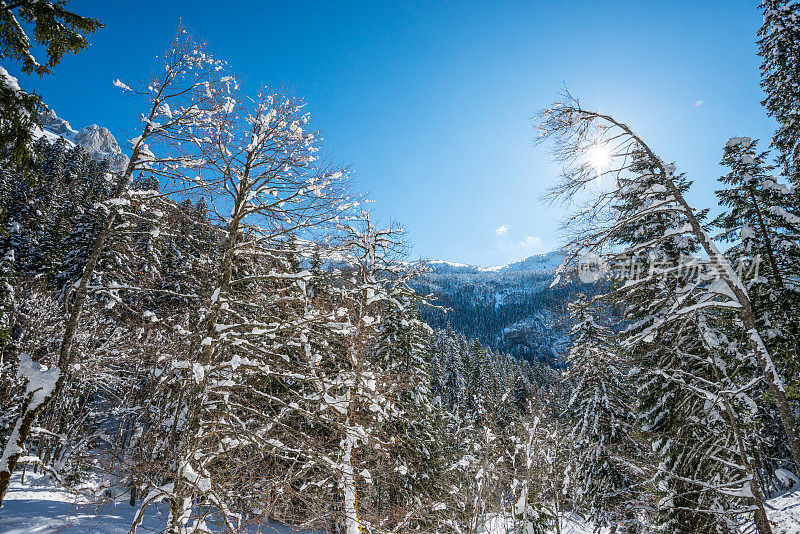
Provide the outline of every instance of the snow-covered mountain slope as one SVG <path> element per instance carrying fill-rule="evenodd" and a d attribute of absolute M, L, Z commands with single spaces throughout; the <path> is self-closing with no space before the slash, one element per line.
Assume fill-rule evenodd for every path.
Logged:
<path fill-rule="evenodd" d="M 115 172 L 121 172 L 127 166 L 129 159 L 122 151 L 115 138 L 108 129 L 94 124 L 84 127 L 79 130 L 74 130 L 67 121 L 61 118 L 52 110 L 48 110 L 40 119 L 42 131 L 38 133 L 52 140 L 62 137 L 71 144 L 83 146 L 94 160 L 108 160 L 110 171 Z"/>
<path fill-rule="evenodd" d="M 452 329 L 470 338 L 478 338 L 484 345 L 528 359 L 557 365 L 566 342 L 565 304 L 579 287 L 575 285 L 550 287 L 555 277 L 555 271 L 563 257 L 558 251 L 530 257 L 519 262 L 504 266 L 485 268 L 432 259 L 427 262 L 432 271 L 420 285 L 420 289 L 434 294 L 440 299 L 437 303 L 450 309 L 447 313 L 434 309 L 423 309 L 424 318 L 435 328 L 444 328 L 449 324 Z"/>
<path fill-rule="evenodd" d="M 475 266 L 468 264 L 436 259 L 426 260 L 425 263 L 436 271 L 441 273 L 450 272 L 457 272 L 470 274 L 491 273 L 503 273 L 527 271 L 540 271 L 543 273 L 554 273 L 556 268 L 560 265 L 563 257 L 559 252 L 550 252 L 548 253 L 531 256 L 521 261 L 506 265 L 486 267 Z"/>

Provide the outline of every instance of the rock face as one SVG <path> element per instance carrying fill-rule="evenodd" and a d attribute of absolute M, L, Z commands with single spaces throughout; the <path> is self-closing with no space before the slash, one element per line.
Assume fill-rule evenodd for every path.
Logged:
<path fill-rule="evenodd" d="M 58 135 L 63 136 L 65 135 L 70 137 L 76 133 L 71 127 L 69 123 L 57 116 L 53 110 L 46 110 L 48 111 L 40 116 L 40 122 L 42 127 L 47 130 Z"/>
<path fill-rule="evenodd" d="M 128 157 L 123 154 L 115 138 L 108 129 L 94 125 L 90 125 L 85 127 L 78 131 L 74 138 L 75 143 L 82 146 L 91 154 L 94 159 L 100 160 L 107 159 L 109 162 L 111 170 L 115 172 L 120 172 L 124 170 L 128 163 Z"/>
<path fill-rule="evenodd" d="M 110 171 L 115 172 L 122 172 L 127 166 L 129 159 L 121 150 L 115 138 L 108 129 L 97 125 L 86 126 L 78 131 L 74 130 L 67 121 L 62 120 L 53 110 L 49 110 L 39 118 L 45 135 L 50 134 L 63 138 L 75 145 L 79 145 L 86 149 L 92 158 L 98 161 L 108 160 Z"/>

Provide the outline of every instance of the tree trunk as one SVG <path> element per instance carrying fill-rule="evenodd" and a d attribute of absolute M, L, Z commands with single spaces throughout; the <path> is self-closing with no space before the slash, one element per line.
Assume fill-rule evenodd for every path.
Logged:
<path fill-rule="evenodd" d="M 343 448 L 342 463 L 342 471 L 340 477 L 340 483 L 342 488 L 344 505 L 343 508 L 345 527 L 345 534 L 364 534 L 361 525 L 358 511 L 357 494 L 353 456 L 355 449 L 355 437 L 350 434 L 348 429 L 347 435 L 342 443 Z"/>
<path fill-rule="evenodd" d="M 752 501 L 756 508 L 754 515 L 754 523 L 759 534 L 773 534 L 767 517 L 764 505 L 764 497 L 758 482 L 755 462 L 748 457 L 747 450 L 739 422 L 731 405 L 725 394 L 720 395 L 723 405 L 725 417 L 732 430 L 745 470 L 745 474 L 749 474 L 750 478 L 749 483 L 752 495 Z M 727 384 L 723 382 L 720 369 L 716 362 L 716 357 L 710 344 L 704 343 L 711 352 L 714 359 L 711 364 L 715 380 L 720 388 L 724 391 Z M 705 342 L 706 324 L 705 317 L 701 315 L 698 320 L 699 326 Z"/>
<path fill-rule="evenodd" d="M 740 306 L 739 312 L 751 345 L 766 381 L 774 403 L 779 413 L 795 464 L 800 467 L 800 434 L 788 403 L 784 387 L 770 356 L 757 329 L 750 299 L 738 276 L 727 259 L 719 251 L 709 237 L 669 174 L 662 161 L 637 134 L 626 125 L 617 121 L 611 116 L 598 113 L 592 114 L 617 126 L 631 136 L 647 154 L 648 158 L 660 169 L 665 181 L 665 185 L 680 206 L 690 225 L 693 233 L 698 239 L 705 252 L 717 268 L 721 277 L 732 292 Z"/>
<path fill-rule="evenodd" d="M 756 328 L 752 305 L 744 287 L 727 259 L 719 251 L 709 238 L 689 205 L 671 179 L 667 177 L 666 184 L 670 191 L 681 206 L 695 234 L 704 250 L 716 267 L 720 275 L 735 297 L 740 306 L 738 310 L 752 348 L 766 381 L 774 403 L 779 413 L 795 464 L 800 467 L 800 437 L 796 422 L 790 408 L 782 381 L 778 375 L 768 351 L 759 333 Z"/>
<path fill-rule="evenodd" d="M 33 405 L 33 394 L 26 399 L 14 429 L 4 449 L 3 461 L 0 465 L 0 505 L 10 482 L 10 478 L 23 451 L 24 445 L 34 421 L 43 410 L 60 394 L 67 376 L 67 371 L 72 359 L 72 350 L 76 332 L 88 292 L 88 286 L 116 218 L 116 212 L 112 209 L 106 216 L 102 227 L 95 240 L 74 296 L 74 300 L 66 320 L 65 329 L 60 346 L 57 367 L 61 370 L 53 390 L 39 405 Z M 130 185 L 136 162 L 139 156 L 141 141 L 135 148 L 125 173 L 120 176 L 112 198 L 120 198 Z"/>

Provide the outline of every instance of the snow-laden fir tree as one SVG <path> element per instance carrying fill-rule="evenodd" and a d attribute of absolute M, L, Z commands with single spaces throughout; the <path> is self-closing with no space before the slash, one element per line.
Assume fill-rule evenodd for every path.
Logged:
<path fill-rule="evenodd" d="M 567 411 L 572 427 L 570 439 L 574 447 L 573 472 L 581 474 L 578 501 L 587 513 L 587 517 L 597 526 L 607 526 L 617 532 L 633 531 L 639 511 L 634 508 L 634 494 L 643 490 L 635 487 L 643 481 L 643 470 L 636 462 L 645 454 L 632 435 L 635 427 L 634 402 L 631 388 L 621 361 L 623 357 L 614 332 L 605 324 L 610 314 L 597 303 L 593 303 L 584 295 L 579 295 L 577 300 L 571 303 L 570 316 L 574 324 L 571 330 L 572 343 L 566 359 L 567 370 L 566 377 L 573 385 Z"/>
<path fill-rule="evenodd" d="M 794 184 L 800 183 L 800 109 L 797 104 L 800 99 L 800 4 L 795 0 L 765 0 L 760 4 L 763 11 L 763 23 L 759 31 L 759 54 L 762 59 L 761 71 L 762 77 L 761 85 L 767 95 L 762 102 L 769 115 L 778 122 L 778 128 L 773 137 L 772 144 L 778 151 L 778 160 L 782 167 L 783 174 Z"/>
<path fill-rule="evenodd" d="M 431 349 L 430 327 L 421 320 L 416 299 L 408 300 L 411 295 L 399 296 L 394 301 L 386 303 L 382 324 L 376 335 L 373 361 L 381 370 L 381 375 L 388 378 L 378 385 L 388 401 L 394 404 L 398 412 L 384 422 L 378 432 L 386 441 L 372 466 L 367 467 L 372 476 L 367 488 L 367 495 L 372 503 L 373 510 L 369 515 L 383 526 L 406 531 L 434 531 L 446 516 L 446 469 L 445 430 L 433 401 L 430 388 L 429 354 Z"/>
<path fill-rule="evenodd" d="M 630 323 L 623 345 L 650 370 L 644 386 L 654 386 L 653 405 L 645 408 L 645 418 L 651 420 L 648 431 L 655 432 L 659 422 L 669 430 L 659 443 L 663 471 L 676 480 L 699 488 L 696 502 L 684 506 L 669 497 L 661 503 L 675 514 L 688 513 L 688 523 L 674 523 L 681 528 L 692 528 L 709 513 L 707 529 L 729 529 L 728 510 L 743 511 L 742 503 L 755 508 L 754 523 L 761 532 L 771 532 L 763 507 L 763 501 L 741 432 L 749 412 L 725 409 L 727 433 L 706 434 L 720 418 L 725 403 L 723 379 L 715 374 L 720 365 L 717 348 L 706 349 L 712 354 L 699 356 L 702 338 L 698 325 L 702 314 L 714 329 L 733 321 L 737 338 L 742 338 L 741 354 L 753 354 L 781 416 L 794 456 L 798 456 L 797 429 L 786 399 L 786 392 L 756 324 L 753 307 L 739 273 L 713 243 L 703 223 L 705 213 L 694 210 L 683 197 L 691 182 L 662 161 L 629 127 L 607 115 L 582 109 L 575 100 L 558 104 L 543 114 L 542 134 L 557 138 L 556 151 L 565 166 L 561 181 L 554 187 L 554 195 L 567 200 L 581 198 L 578 193 L 588 186 L 597 191 L 567 222 L 573 233 L 573 257 L 585 253 L 603 254 L 620 275 L 620 287 L 615 291 Z M 682 404 L 664 403 L 668 390 L 703 401 L 704 411 L 681 411 Z M 710 465 L 730 462 L 736 468 L 696 470 L 692 462 L 682 463 L 687 449 L 693 452 L 688 458 Z M 600 145 L 612 154 L 602 169 L 586 154 Z M 686 436 L 678 450 L 670 432 L 694 428 L 698 433 Z M 690 258 L 698 248 L 709 256 L 707 263 Z M 694 417 L 697 426 L 679 426 Z M 667 493 L 680 496 L 686 492 L 666 489 Z M 717 504 L 710 507 L 702 500 L 709 497 Z M 732 377 L 740 386 L 742 375 Z"/>
<path fill-rule="evenodd" d="M 730 139 L 724 147 L 722 164 L 730 170 L 720 178 L 725 188 L 716 192 L 721 204 L 726 210 L 713 221 L 721 229 L 720 238 L 735 245 L 728 253 L 737 264 L 752 272 L 751 280 L 746 280 L 748 292 L 752 300 L 759 329 L 766 334 L 765 342 L 773 354 L 779 369 L 786 378 L 789 395 L 796 398 L 798 394 L 798 365 L 797 352 L 800 333 L 800 297 L 797 291 L 797 273 L 800 266 L 800 247 L 797 242 L 800 235 L 800 217 L 795 203 L 796 195 L 773 174 L 774 168 L 766 162 L 768 154 L 757 149 L 757 141 L 744 137 Z"/>

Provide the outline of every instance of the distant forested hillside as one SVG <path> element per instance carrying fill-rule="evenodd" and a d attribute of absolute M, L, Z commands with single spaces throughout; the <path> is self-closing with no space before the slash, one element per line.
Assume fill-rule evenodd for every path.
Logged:
<path fill-rule="evenodd" d="M 446 309 L 423 308 L 423 319 L 435 328 L 451 328 L 469 338 L 476 338 L 485 346 L 508 353 L 532 362 L 536 361 L 558 366 L 569 342 L 565 305 L 577 291 L 588 289 L 575 284 L 550 286 L 555 278 L 555 271 L 561 260 L 561 255 L 556 251 L 547 254 L 532 256 L 522 261 L 499 268 L 483 268 L 440 261 L 431 261 L 427 263 L 432 270 L 420 285 L 419 290 L 430 292 L 437 296 L 436 304 Z"/>

